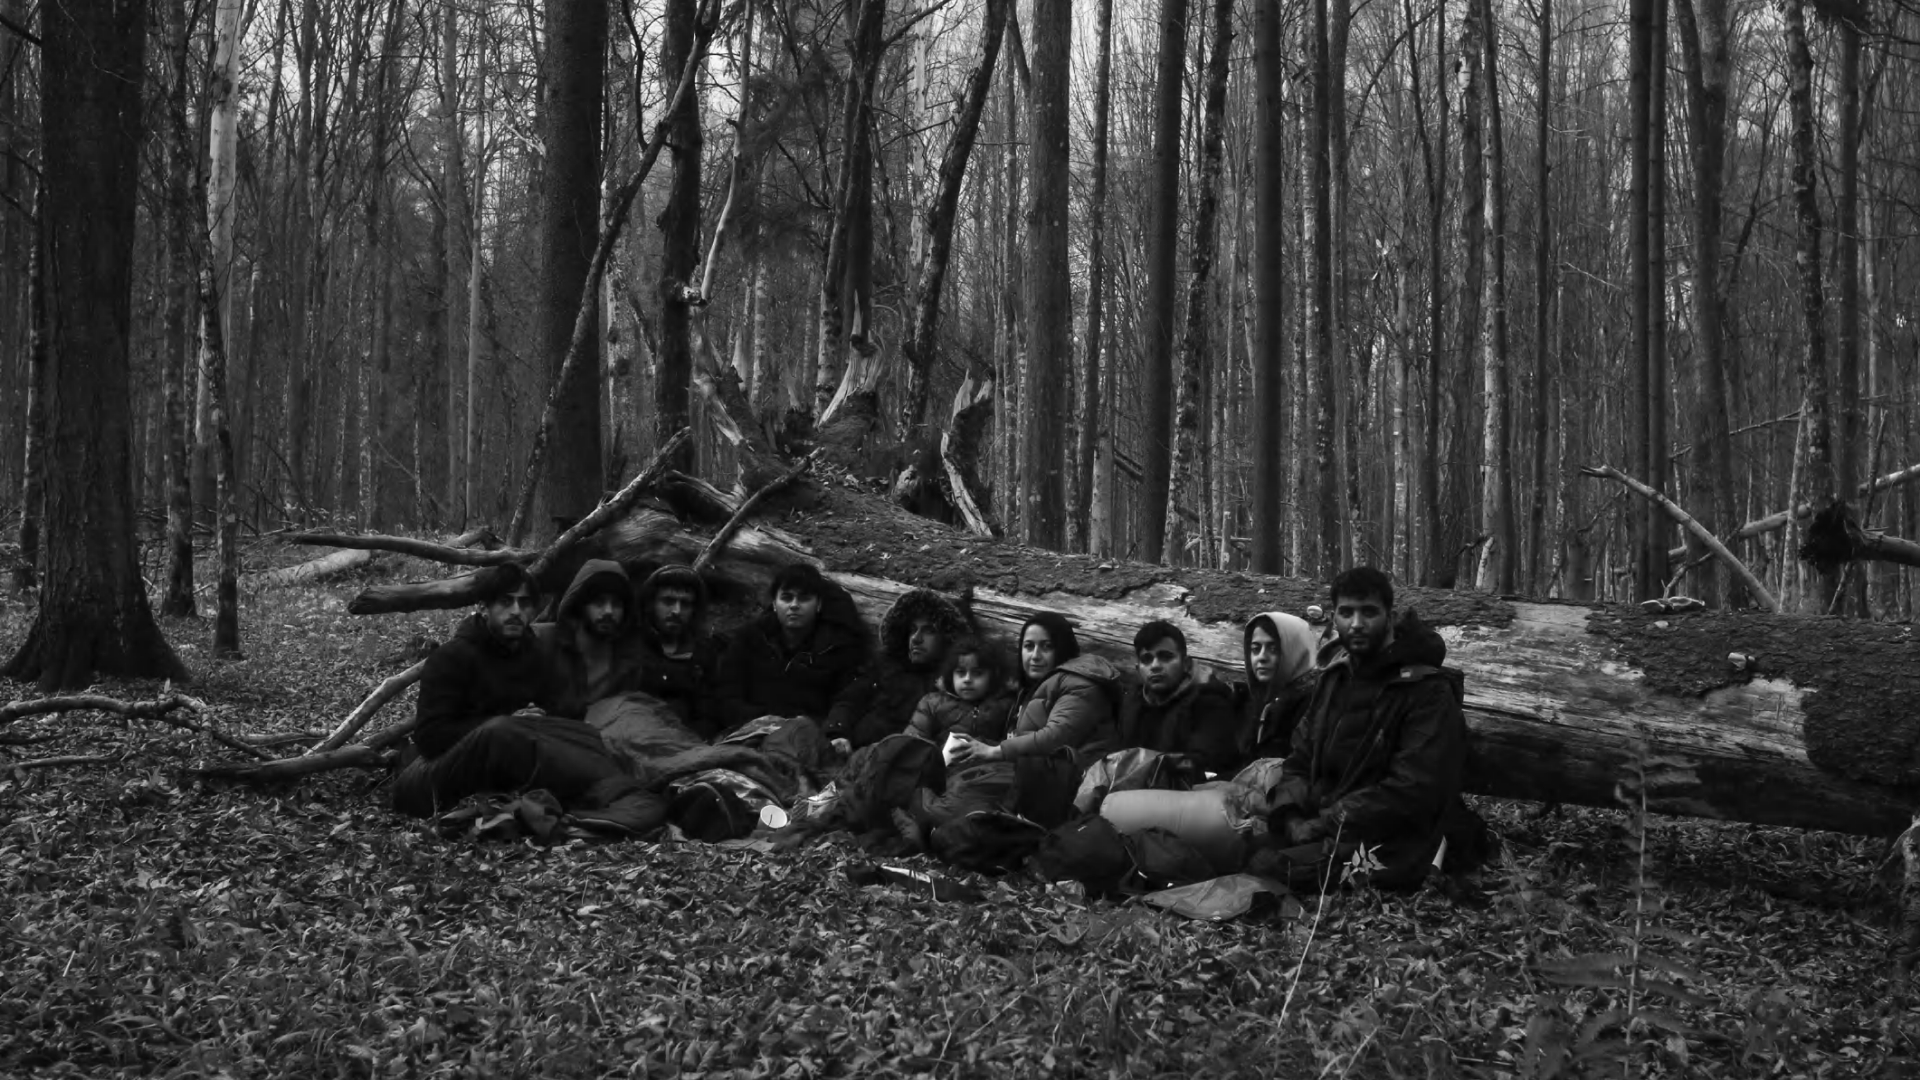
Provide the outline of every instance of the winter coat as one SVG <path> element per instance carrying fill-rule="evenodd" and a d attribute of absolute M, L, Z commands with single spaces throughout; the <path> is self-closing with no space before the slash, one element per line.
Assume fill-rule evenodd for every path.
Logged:
<path fill-rule="evenodd" d="M 1148 688 L 1140 684 L 1128 690 L 1120 706 L 1117 747 L 1123 749 L 1135 747 L 1191 757 L 1207 772 L 1230 774 L 1236 771 L 1238 717 L 1230 686 L 1214 678 L 1210 670 L 1197 665 L 1166 698 L 1157 700 Z"/>
<path fill-rule="evenodd" d="M 905 729 L 921 699 L 933 690 L 948 649 L 972 630 L 965 616 L 953 602 L 931 589 L 914 589 L 897 598 L 882 621 L 881 654 L 858 675 L 830 711 L 823 729 L 829 738 L 846 738 L 856 750 Z M 940 654 L 920 665 L 911 664 L 908 655 L 909 636 L 915 620 L 931 620 L 944 640 Z"/>
<path fill-rule="evenodd" d="M 719 659 L 715 679 L 718 725 L 723 732 L 762 716 L 807 716 L 822 723 L 869 660 L 869 635 L 848 593 L 829 582 L 832 595 L 822 596 L 818 620 L 810 640 L 789 651 L 771 608 L 737 629 Z"/>
<path fill-rule="evenodd" d="M 1447 649 L 1441 637 L 1409 610 L 1397 621 L 1393 637 L 1380 656 L 1363 665 L 1336 643 L 1328 646 L 1320 680 L 1285 763 L 1276 801 L 1311 822 L 1307 841 L 1338 837 L 1344 842 L 1374 845 L 1421 836 L 1437 846 L 1443 814 L 1459 799 L 1467 755 L 1466 730 L 1453 673 L 1441 668 Z"/>
<path fill-rule="evenodd" d="M 639 656 L 635 649 L 636 610 L 630 578 L 618 562 L 595 558 L 583 563 L 556 607 L 556 621 L 535 625 L 535 632 L 550 671 L 547 693 L 543 706 L 551 715 L 582 718 L 593 703 L 638 688 Z M 582 606 L 593 596 L 611 590 L 627 601 L 624 621 L 613 642 L 608 666 L 597 678 L 590 675 L 586 658 L 579 648 L 577 633 Z"/>
<path fill-rule="evenodd" d="M 1266 758 L 1283 758 L 1288 755 L 1294 733 L 1319 681 L 1315 661 L 1319 646 L 1319 633 L 1300 617 L 1278 611 L 1259 614 L 1246 623 L 1243 640 L 1243 667 L 1248 679 L 1234 688 L 1240 716 L 1236 745 L 1240 765 Z M 1256 684 L 1251 677 L 1251 647 L 1253 630 L 1264 624 L 1280 643 L 1280 658 L 1273 677 L 1266 684 Z"/>
<path fill-rule="evenodd" d="M 631 647 L 634 653 L 634 674 L 629 688 L 647 693 L 673 706 L 692 731 L 709 740 L 720 733 L 721 721 L 714 699 L 714 678 L 720 651 L 712 636 L 702 633 L 709 598 L 703 582 L 685 565 L 672 564 L 659 568 L 640 583 L 635 592 L 637 624 Z M 692 588 L 696 600 L 689 624 L 693 631 L 692 646 L 687 656 L 668 656 L 652 626 L 650 607 L 656 593 L 665 583 Z"/>
<path fill-rule="evenodd" d="M 968 702 L 956 696 L 946 686 L 942 685 L 920 698 L 907 729 L 909 733 L 942 745 L 949 735 L 956 732 L 991 744 L 1005 739 L 1016 699 L 1011 692 L 994 693 L 977 702 Z"/>
<path fill-rule="evenodd" d="M 429 654 L 421 678 L 416 710 L 418 724 L 412 740 L 425 758 L 436 758 L 490 718 L 523 710 L 546 698 L 546 667 L 538 647 L 530 637 L 514 643 L 500 639 L 488 629 L 483 616 L 476 613 L 460 621 L 452 637 Z"/>
<path fill-rule="evenodd" d="M 1079 655 L 1059 665 L 1019 701 L 1012 734 L 999 745 L 1007 758 L 1048 754 L 1063 747 L 1081 751 L 1096 742 L 1112 738 L 1114 709 L 1123 679 L 1121 671 L 1106 659 L 1091 655 Z"/>

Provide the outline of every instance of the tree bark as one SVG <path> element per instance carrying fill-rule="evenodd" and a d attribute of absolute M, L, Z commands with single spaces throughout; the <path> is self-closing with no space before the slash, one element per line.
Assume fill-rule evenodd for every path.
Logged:
<path fill-rule="evenodd" d="M 701 260 L 701 157 L 703 150 L 697 73 L 694 92 L 680 97 L 673 92 L 687 63 L 700 49 L 698 0 L 668 0 L 661 79 L 673 109 L 664 117 L 672 167 L 668 195 L 657 222 L 661 235 L 661 261 L 656 295 L 662 307 L 654 389 L 654 421 L 658 432 L 675 432 L 689 423 L 692 364 L 689 298 L 694 274 Z M 691 444 L 668 467 L 685 471 L 691 468 L 693 457 Z"/>
<path fill-rule="evenodd" d="M 42 566 L 42 535 L 47 515 L 47 451 L 50 333 L 48 321 L 48 228 L 46 220 L 49 204 L 44 175 L 36 199 L 36 216 L 29 226 L 31 231 L 26 282 L 28 331 L 22 460 L 22 504 L 18 535 L 20 554 L 14 577 L 14 586 L 23 592 L 40 582 Z"/>
<path fill-rule="evenodd" d="M 1311 363 L 1316 373 L 1314 456 L 1316 483 L 1317 561 L 1312 565 L 1322 576 L 1330 578 L 1343 567 L 1343 535 L 1337 446 L 1340 388 L 1336 378 L 1334 307 L 1335 239 L 1333 235 L 1335 94 L 1329 0 L 1312 0 L 1310 25 L 1311 113 L 1309 198 L 1311 223 L 1310 338 Z"/>
<path fill-rule="evenodd" d="M 1028 543 L 1061 551 L 1066 548 L 1065 417 L 1070 414 L 1067 384 L 1073 353 L 1072 300 L 1069 255 L 1069 119 L 1072 0 L 1035 0 L 1033 11 L 1033 81 L 1029 101 L 1030 197 L 1027 212 L 1027 254 L 1032 263 L 1026 277 L 1028 330 L 1022 400 L 1024 408 L 1024 533 Z"/>
<path fill-rule="evenodd" d="M 469 266 L 478 232 L 478 222 L 469 205 L 465 156 L 465 127 L 460 112 L 460 6 L 452 0 L 441 0 L 440 75 L 440 136 L 443 140 L 440 179 L 446 223 L 441 254 L 442 327 L 447 393 L 444 402 L 447 469 L 446 518 L 452 526 L 463 527 L 472 511 L 467 498 L 467 373 L 470 343 L 463 340 L 469 328 L 473 270 Z"/>
<path fill-rule="evenodd" d="M 1202 444 L 1201 415 L 1208 408 L 1205 387 L 1209 363 L 1209 291 L 1217 239 L 1219 189 L 1224 143 L 1223 122 L 1232 36 L 1233 0 L 1214 0 L 1212 40 L 1204 93 L 1199 184 L 1188 285 L 1186 327 L 1181 347 L 1174 427 L 1175 440 L 1165 526 L 1167 542 L 1162 561 L 1174 566 L 1186 560 L 1187 536 L 1181 504 L 1183 494 L 1200 512 L 1195 533 L 1203 535 L 1208 516 L 1204 508 L 1205 471 L 1196 468 L 1196 444 Z"/>
<path fill-rule="evenodd" d="M 1655 390 L 1648 382 L 1651 326 L 1648 217 L 1652 127 L 1650 87 L 1650 69 L 1654 62 L 1651 33 L 1652 7 L 1666 0 L 1631 0 L 1629 11 L 1629 85 L 1630 171 L 1627 221 L 1629 274 L 1630 336 L 1629 366 L 1633 401 L 1628 472 L 1637 476 L 1649 476 L 1652 464 L 1647 455 L 1652 444 L 1649 401 Z M 1663 575 L 1652 556 L 1650 545 L 1653 509 L 1641 508 L 1627 516 L 1635 598 L 1643 600 L 1660 594 Z"/>
<path fill-rule="evenodd" d="M 600 229 L 600 146 L 605 84 L 604 65 L 608 27 L 608 6 L 574 0 L 546 0 L 544 141 L 546 153 L 539 230 L 541 265 L 535 309 L 540 359 L 559 392 L 551 449 L 545 460 L 541 485 L 547 521 L 539 530 L 542 534 L 593 509 L 603 490 L 598 379 L 581 375 L 600 371 L 600 347 L 597 333 L 577 344 L 582 354 L 574 377 L 565 379 L 566 359 L 575 346 L 574 329 Z"/>
<path fill-rule="evenodd" d="M 48 442 L 63 449 L 47 461 L 45 578 L 38 613 L 4 673 L 51 690 L 88 685 L 96 674 L 184 679 L 187 673 L 155 625 L 141 575 L 131 491 L 129 362 L 132 258 L 142 117 L 140 102 L 146 29 L 146 4 L 49 6 L 42 11 L 42 132 L 44 192 L 40 224 L 48 258 L 42 268 L 46 290 Z"/>
<path fill-rule="evenodd" d="M 1142 481 L 1137 502 L 1138 556 L 1149 563 L 1162 561 L 1170 479 L 1176 287 L 1177 277 L 1180 139 L 1187 14 L 1187 0 L 1161 0 L 1151 168 L 1146 233 L 1147 286 L 1142 315 L 1146 339 L 1143 349 L 1143 404 Z"/>
<path fill-rule="evenodd" d="M 1482 84 L 1486 130 L 1485 208 L 1487 229 L 1487 261 L 1483 371 L 1486 405 L 1483 446 L 1482 531 L 1489 541 L 1482 549 L 1481 588 L 1506 595 L 1516 590 L 1518 533 L 1514 513 L 1512 401 L 1508 348 L 1506 257 L 1506 179 L 1503 120 L 1499 93 L 1498 28 L 1491 0 L 1480 0 L 1481 39 L 1485 60 Z"/>
<path fill-rule="evenodd" d="M 1710 532 L 1726 528 L 1735 520 L 1728 394 L 1728 347 L 1723 316 L 1726 300 L 1722 286 L 1721 255 L 1727 116 L 1731 64 L 1728 42 L 1730 27 L 1726 0 L 1674 0 L 1679 27 L 1694 174 L 1693 285 L 1694 352 L 1691 466 L 1695 474 L 1696 515 Z M 1709 567 L 1699 574 L 1692 594 L 1713 605 L 1721 600 L 1720 573 Z M 1745 603 L 1737 582 L 1730 582 L 1726 597 L 1730 607 Z M 1689 559 L 1697 558 L 1697 542 L 1688 542 Z"/>
<path fill-rule="evenodd" d="M 1286 423 L 1285 201 L 1284 90 L 1281 0 L 1256 0 L 1254 49 L 1258 102 L 1255 118 L 1255 190 L 1254 287 L 1256 305 L 1252 405 L 1253 453 L 1251 516 L 1252 570 L 1275 575 L 1283 571 L 1282 507 L 1286 500 L 1288 430 Z"/>
<path fill-rule="evenodd" d="M 1549 584 L 1546 577 L 1547 511 L 1550 486 L 1549 463 L 1552 459 L 1550 416 L 1557 404 L 1556 395 L 1563 392 L 1556 384 L 1550 341 L 1551 316 L 1556 277 L 1552 255 L 1552 193 L 1549 155 L 1554 33 L 1552 0 L 1540 0 L 1538 11 L 1537 106 L 1534 129 L 1536 202 L 1534 250 L 1534 360 L 1535 386 L 1532 414 L 1531 504 L 1529 514 L 1525 581 L 1532 595 L 1548 596 Z"/>
<path fill-rule="evenodd" d="M 163 407 L 166 430 L 164 444 L 169 485 L 167 533 L 168 577 L 159 613 L 166 616 L 195 618 L 192 474 L 189 452 L 190 430 L 185 404 L 186 352 L 190 346 L 188 314 L 198 287 L 191 260 L 192 189 L 188 174 L 198 156 L 187 117 L 190 27 L 185 0 L 171 0 L 167 35 L 170 82 L 165 110 L 167 121 L 167 187 L 164 234 L 169 258 L 162 340 Z"/>
<path fill-rule="evenodd" d="M 1817 187 L 1819 163 L 1816 154 L 1812 94 L 1812 60 L 1807 40 L 1804 0 L 1785 0 L 1783 8 L 1787 44 L 1789 109 L 1792 127 L 1792 184 L 1796 223 L 1795 265 L 1799 281 L 1803 335 L 1802 375 L 1805 397 L 1802 427 L 1805 436 L 1807 470 L 1802 490 L 1816 509 L 1829 505 L 1839 492 L 1834 466 L 1830 412 L 1830 377 L 1827 367 L 1824 318 L 1825 302 L 1821 265 L 1821 226 Z M 1839 590 L 1840 566 L 1822 565 L 1817 596 L 1803 598 L 1811 608 L 1823 612 Z"/>

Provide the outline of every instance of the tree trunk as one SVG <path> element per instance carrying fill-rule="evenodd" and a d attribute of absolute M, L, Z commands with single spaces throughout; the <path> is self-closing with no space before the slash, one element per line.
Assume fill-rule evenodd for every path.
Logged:
<path fill-rule="evenodd" d="M 1065 423 L 1070 407 L 1067 382 L 1073 351 L 1072 301 L 1069 256 L 1069 131 L 1071 0 L 1035 0 L 1032 18 L 1034 76 L 1030 98 L 1030 199 L 1027 212 L 1028 300 L 1027 362 L 1023 386 L 1025 470 L 1025 542 L 1058 551 L 1066 548 Z"/>
<path fill-rule="evenodd" d="M 1417 49 L 1410 53 L 1409 67 L 1416 121 L 1419 127 L 1428 214 L 1427 372 L 1423 385 L 1424 426 L 1420 470 L 1423 517 L 1427 534 L 1426 571 L 1422 578 L 1430 587 L 1451 583 L 1450 564 L 1453 540 L 1442 526 L 1442 493 L 1440 468 L 1443 374 L 1445 370 L 1445 292 L 1443 231 L 1448 154 L 1447 80 L 1445 58 L 1447 40 L 1443 4 L 1435 3 L 1434 53 L 1437 149 L 1429 129 L 1420 91 Z M 1412 0 L 1403 0 L 1406 22 L 1413 26 Z"/>
<path fill-rule="evenodd" d="M 1730 26 L 1726 0 L 1676 0 L 1694 172 L 1693 285 L 1694 355 L 1691 465 L 1695 476 L 1693 513 L 1709 531 L 1718 533 L 1736 521 L 1728 414 L 1728 344 L 1722 316 L 1725 303 L 1721 271 L 1722 216 L 1730 71 L 1729 38 Z M 1699 573 L 1692 594 L 1711 604 L 1719 603 L 1725 571 L 1708 562 Z M 1742 606 L 1746 598 L 1738 583 L 1728 579 L 1726 595 L 1729 606 Z M 1689 542 L 1687 560 L 1696 561 L 1703 552 Z"/>
<path fill-rule="evenodd" d="M 443 324 L 444 368 L 447 378 L 444 421 L 447 461 L 446 516 L 452 527 L 463 527 L 473 512 L 467 497 L 467 384 L 466 373 L 471 342 L 462 339 L 470 328 L 473 272 L 468 263 L 474 251 L 479 222 L 469 207 L 465 158 L 465 128 L 460 114 L 459 5 L 451 0 L 441 0 L 440 83 L 440 135 L 443 141 L 440 174 L 446 221 L 442 252 L 441 287 L 444 303 Z"/>
<path fill-rule="evenodd" d="M 695 87 L 666 118 L 665 137 L 671 153 L 672 175 L 667 198 L 658 220 L 662 238 L 657 297 L 661 305 L 659 345 L 654 390 L 655 430 L 665 435 L 689 424 L 692 357 L 688 295 L 701 258 L 701 157 L 703 149 L 697 75 Z M 671 99 L 688 61 L 700 46 L 697 39 L 698 0 L 668 0 L 661 73 L 666 95 Z M 691 443 L 670 466 L 687 472 L 692 467 Z"/>
<path fill-rule="evenodd" d="M 159 614 L 189 618 L 197 616 L 194 586 L 192 467 L 189 453 L 190 425 L 186 408 L 186 354 L 190 344 L 188 315 L 198 288 L 191 257 L 191 232 L 194 213 L 190 170 L 198 155 L 187 117 L 190 27 L 185 0 L 174 0 L 168 6 L 167 38 L 171 77 L 165 114 L 167 118 L 167 186 L 164 233 L 169 260 L 161 350 L 165 428 L 164 444 L 169 484 L 167 534 L 168 576 Z"/>
<path fill-rule="evenodd" d="M 46 220 L 49 204 L 44 178 L 36 196 L 36 216 L 32 222 L 26 283 L 28 333 L 22 459 L 22 504 L 18 536 L 20 551 L 13 585 L 22 592 L 35 586 L 41 579 L 43 547 L 41 540 L 48 512 L 47 497 L 48 460 L 47 449 L 50 337 L 52 329 L 48 323 L 48 289 L 51 283 L 47 266 L 49 240 Z"/>
<path fill-rule="evenodd" d="M 954 228 L 966 171 L 989 92 L 1012 0 L 988 0 L 983 13 L 981 59 L 969 75 L 966 91 L 955 117 L 954 129 L 940 165 L 937 191 L 926 216 L 925 232 L 928 242 L 918 269 L 911 331 L 902 349 L 908 365 L 907 403 L 900 430 L 902 440 L 911 443 L 926 426 L 932 366 L 935 355 L 941 303 L 952 250 Z M 1098 227 L 1096 223 L 1093 244 L 1094 274 L 1098 274 Z M 1096 191 L 1101 182 L 1096 168 Z M 765 352 L 756 347 L 757 357 Z M 1096 160 L 1102 152 L 1096 147 Z"/>
<path fill-rule="evenodd" d="M 1549 464 L 1552 460 L 1550 416 L 1561 390 L 1555 383 L 1550 342 L 1551 313 L 1556 275 L 1552 255 L 1552 195 L 1549 153 L 1554 28 L 1552 0 L 1540 0 L 1538 12 L 1538 93 L 1534 132 L 1536 203 L 1534 259 L 1534 359 L 1535 387 L 1532 404 L 1531 502 L 1528 525 L 1526 585 L 1532 596 L 1548 596 L 1546 549 L 1548 545 L 1546 522 L 1550 485 Z"/>
<path fill-rule="evenodd" d="M 1252 570 L 1275 575 L 1283 571 L 1282 507 L 1286 502 L 1288 432 L 1286 422 L 1285 204 L 1284 87 L 1281 0 L 1255 0 L 1255 60 L 1258 106 L 1255 116 L 1255 198 L 1254 285 L 1256 309 L 1253 369 Z"/>
<path fill-rule="evenodd" d="M 546 158 L 539 224 L 541 262 L 535 316 L 540 360 L 552 380 L 559 380 L 573 342 L 575 325 L 600 229 L 599 184 L 608 6 L 571 0 L 546 0 L 547 39 L 544 58 L 547 93 L 544 130 Z M 589 334 L 573 376 L 560 388 L 551 448 L 545 457 L 541 485 L 546 513 L 536 532 L 543 535 L 561 521 L 577 520 L 597 504 L 603 489 L 599 396 L 600 335 Z"/>
<path fill-rule="evenodd" d="M 1201 414 L 1209 407 L 1204 389 L 1209 365 L 1209 289 L 1216 245 L 1220 177 L 1224 144 L 1223 122 L 1232 36 L 1233 0 L 1215 0 L 1211 48 L 1206 71 L 1197 203 L 1188 286 L 1186 328 L 1181 348 L 1174 428 L 1175 441 L 1165 523 L 1166 546 L 1162 561 L 1172 566 L 1185 562 L 1188 538 L 1181 505 L 1183 494 L 1198 512 L 1196 534 L 1203 533 L 1208 516 L 1204 506 L 1205 473 L 1195 468 L 1196 444 L 1202 443 Z"/>
<path fill-rule="evenodd" d="M 1647 394 L 1643 402 L 1646 420 L 1648 483 L 1659 493 L 1669 494 L 1671 487 L 1669 404 L 1672 392 L 1668 351 L 1667 262 L 1667 80 L 1668 0 L 1652 0 L 1649 23 L 1647 214 Z M 1665 516 L 1651 506 L 1645 508 L 1647 564 L 1657 592 L 1664 592 L 1671 572 L 1666 553 L 1673 526 Z"/>
<path fill-rule="evenodd" d="M 1187 0 L 1161 0 L 1155 90 L 1152 160 L 1146 228 L 1147 286 L 1141 318 L 1146 339 L 1142 352 L 1144 376 L 1141 398 L 1143 404 L 1142 481 L 1137 506 L 1138 556 L 1146 562 L 1162 561 L 1171 470 L 1171 442 L 1177 265 L 1181 112 L 1187 17 Z"/>
<path fill-rule="evenodd" d="M 1092 156 L 1092 189 L 1088 207 L 1088 287 L 1086 325 L 1078 411 L 1081 421 L 1075 464 L 1077 478 L 1073 514 L 1080 550 L 1091 554 L 1100 548 L 1093 531 L 1094 490 L 1096 483 L 1096 459 L 1106 433 L 1101 381 L 1102 334 L 1107 271 L 1105 246 L 1111 90 L 1113 0 L 1099 0 L 1097 61 Z"/>
<path fill-rule="evenodd" d="M 1838 115 L 1835 120 L 1839 159 L 1836 163 L 1835 238 L 1838 297 L 1835 382 L 1836 386 L 1835 491 L 1845 491 L 1863 478 L 1864 442 L 1861 421 L 1860 348 L 1861 323 L 1859 222 L 1861 105 L 1861 32 L 1853 18 L 1842 17 L 1835 20 L 1839 41 Z M 1855 567 L 1845 587 L 1860 615 L 1867 616 L 1865 567 Z M 1847 601 L 1835 598 L 1837 612 L 1847 614 Z"/>
<path fill-rule="evenodd" d="M 1336 443 L 1339 390 L 1335 374 L 1333 191 L 1334 95 L 1328 0 L 1312 0 L 1310 29 L 1312 101 L 1310 148 L 1311 259 L 1310 348 L 1318 388 L 1313 400 L 1316 415 L 1314 465 L 1316 471 L 1317 571 L 1329 579 L 1342 568 L 1342 516 Z"/>
<path fill-rule="evenodd" d="M 1473 534 L 1478 525 L 1473 509 L 1479 485 L 1472 483 L 1473 356 L 1479 351 L 1486 271 L 1485 168 L 1483 141 L 1486 96 L 1480 86 L 1486 75 L 1481 21 L 1471 9 L 1462 17 L 1458 67 L 1463 83 L 1459 88 L 1460 130 L 1462 257 L 1463 261 L 1458 320 L 1460 331 L 1459 360 L 1451 373 L 1455 387 L 1448 453 L 1453 465 L 1448 478 L 1449 508 L 1455 525 L 1442 552 L 1441 581 L 1451 586 L 1459 579 L 1461 555 L 1477 546 Z M 1480 467 L 1495 467 L 1493 462 L 1479 462 Z"/>
<path fill-rule="evenodd" d="M 62 449 L 47 462 L 45 573 L 39 608 L 23 643 L 4 670 L 7 677 L 36 681 L 43 691 L 86 686 L 96 674 L 185 679 L 185 670 L 155 625 L 141 575 L 131 494 L 129 362 L 132 264 L 142 114 L 140 100 L 146 32 L 144 3 L 49 6 L 42 11 L 42 132 L 44 192 L 40 221 L 47 257 L 44 268 L 48 346 L 48 443 Z"/>
<path fill-rule="evenodd" d="M 1628 230 L 1630 341 L 1628 365 L 1632 382 L 1629 472 L 1637 476 L 1650 476 L 1651 463 L 1648 456 L 1652 441 L 1649 402 L 1655 390 L 1648 382 L 1651 328 L 1649 254 L 1649 180 L 1652 132 L 1650 72 L 1653 63 L 1651 31 L 1652 7 L 1666 0 L 1631 0 L 1629 10 L 1629 92 L 1630 164 Z M 1643 600 L 1661 593 L 1662 574 L 1651 555 L 1653 509 L 1635 506 L 1627 514 L 1630 555 L 1634 569 L 1634 598 Z"/>
<path fill-rule="evenodd" d="M 228 389 L 225 376 L 227 370 L 225 340 L 219 313 L 222 309 L 216 281 L 215 264 L 210 261 L 201 268 L 199 291 L 203 348 L 206 364 L 210 425 L 213 442 L 217 576 L 213 656 L 222 659 L 239 659 L 237 513 L 235 502 L 232 436 L 228 419 Z"/>
<path fill-rule="evenodd" d="M 1491 0 L 1480 0 L 1481 39 L 1485 60 L 1482 83 L 1486 129 L 1485 209 L 1487 229 L 1487 262 L 1483 373 L 1486 398 L 1483 449 L 1482 531 L 1489 540 L 1482 550 L 1481 588 L 1500 594 L 1512 594 L 1517 586 L 1517 527 L 1513 511 L 1512 400 L 1508 350 L 1506 259 L 1506 180 L 1503 121 L 1499 94 L 1498 27 Z"/>
<path fill-rule="evenodd" d="M 1840 491 L 1834 469 L 1831 433 L 1829 375 L 1825 353 L 1824 298 L 1821 264 L 1821 227 L 1817 188 L 1819 161 L 1816 155 L 1812 94 L 1812 60 L 1807 41 L 1804 0 L 1785 0 L 1783 11 L 1787 42 L 1789 108 L 1792 126 L 1792 183 L 1797 231 L 1795 262 L 1799 280 L 1803 334 L 1802 375 L 1805 397 L 1802 424 L 1806 447 L 1806 474 L 1802 488 L 1806 501 L 1820 509 L 1830 504 Z M 1839 590 L 1841 563 L 1820 564 L 1818 594 L 1804 598 L 1810 610 L 1824 612 Z"/>

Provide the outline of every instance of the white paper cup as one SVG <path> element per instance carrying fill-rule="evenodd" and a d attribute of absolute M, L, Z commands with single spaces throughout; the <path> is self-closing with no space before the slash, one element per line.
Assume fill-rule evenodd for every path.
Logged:
<path fill-rule="evenodd" d="M 965 745 L 965 741 L 959 733 L 950 733 L 943 749 L 943 760 L 945 764 L 952 765 L 959 753 L 960 748 Z"/>
<path fill-rule="evenodd" d="M 789 816 L 782 808 L 777 805 L 769 803 L 760 810 L 759 819 L 762 824 L 772 829 L 778 829 L 785 828 L 789 823 Z"/>

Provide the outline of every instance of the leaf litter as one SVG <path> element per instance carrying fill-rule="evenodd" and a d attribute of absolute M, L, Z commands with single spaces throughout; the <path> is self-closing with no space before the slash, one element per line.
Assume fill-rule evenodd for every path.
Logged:
<path fill-rule="evenodd" d="M 1084 897 L 1072 886 L 980 878 L 912 858 L 874 883 L 873 859 L 843 840 L 783 853 L 688 844 L 471 845 L 389 813 L 369 774 L 345 771 L 266 791 L 199 779 L 193 770 L 232 753 L 191 733 L 75 712 L 12 724 L 33 746 L 0 745 L 0 1014 L 0 1075 L 90 1076 L 1187 1077 L 1539 1077 L 1601 1075 L 1682 1076 L 1920 1077 L 1920 1028 L 1890 963 L 1899 930 L 1881 840 L 1662 818 L 1647 821 L 1649 883 L 1641 893 L 1622 837 L 1626 812 L 1481 802 L 1509 845 L 1506 861 L 1481 875 L 1486 904 L 1462 904 L 1439 893 L 1305 897 L 1300 914 L 1211 923 Z M 323 731 L 452 624 L 454 612 L 355 619 L 344 614 L 351 584 L 248 595 L 244 662 L 209 666 L 210 625 L 170 619 L 164 629 L 201 676 L 192 689 L 230 734 Z M 0 600 L 0 652 L 18 647 L 31 611 L 13 597 Z M 59 754 L 112 755 L 112 763 L 13 771 L 12 761 Z M 933 872 L 985 898 L 939 900 L 915 875 Z M 102 692 L 149 697 L 156 685 L 108 682 Z M 411 708 L 411 691 L 375 723 L 391 723 Z"/>

